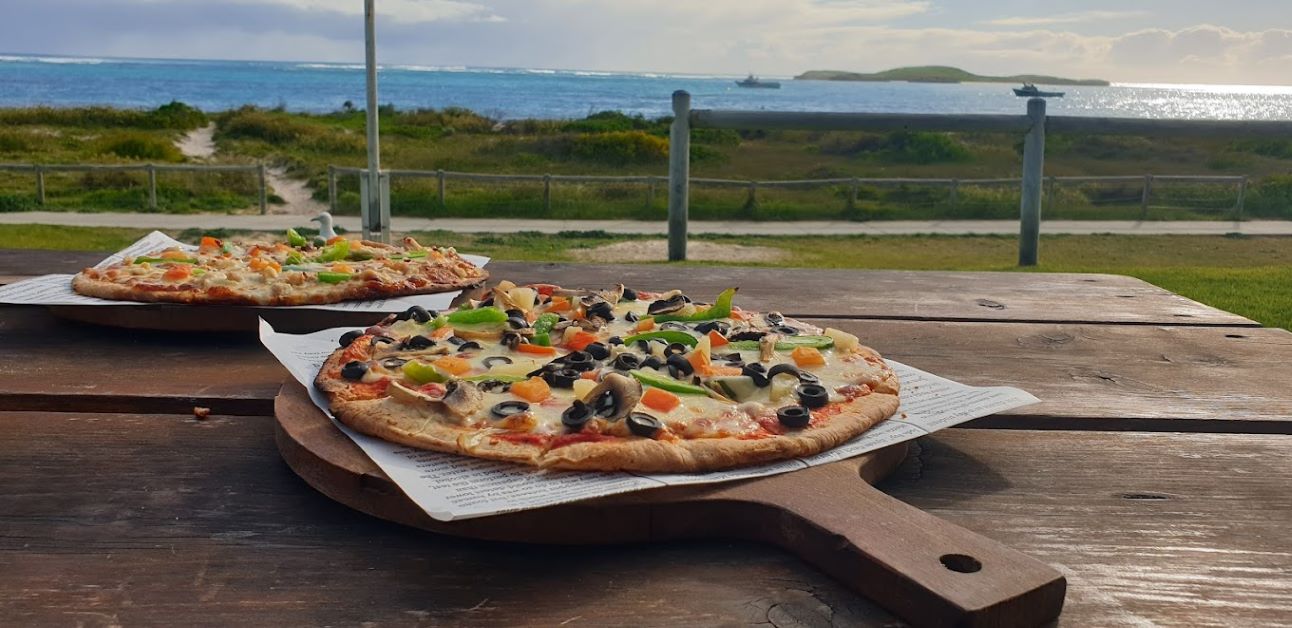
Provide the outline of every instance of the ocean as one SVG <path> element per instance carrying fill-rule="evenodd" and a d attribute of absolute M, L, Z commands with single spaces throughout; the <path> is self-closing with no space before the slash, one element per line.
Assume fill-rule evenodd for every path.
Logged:
<path fill-rule="evenodd" d="M 670 94 L 679 88 L 691 92 L 694 108 L 923 113 L 1022 113 L 1024 102 L 1010 91 L 1010 85 L 986 83 L 945 84 L 794 81 L 780 76 L 781 90 L 737 88 L 734 76 L 535 69 L 386 65 L 379 69 L 380 102 L 402 108 L 462 106 L 498 119 L 535 118 L 578 118 L 597 111 L 616 110 L 653 117 L 671 114 Z M 321 63 L 91 58 L 0 54 L 0 107 L 108 105 L 149 109 L 176 99 L 212 112 L 250 104 L 298 111 L 325 112 L 340 109 L 346 100 L 361 108 L 365 100 L 363 65 Z M 1149 118 L 1292 120 L 1292 86 L 1116 84 L 1105 87 L 1068 86 L 1052 88 L 1066 92 L 1065 98 L 1049 100 L 1049 114 Z"/>

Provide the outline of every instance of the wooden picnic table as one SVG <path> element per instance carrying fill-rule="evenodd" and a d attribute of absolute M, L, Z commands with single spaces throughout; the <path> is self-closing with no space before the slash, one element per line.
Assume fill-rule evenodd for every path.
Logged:
<path fill-rule="evenodd" d="M 0 622 L 12 625 L 207 624 L 338 625 L 893 625 L 893 616 L 780 549 L 743 542 L 718 541 L 575 548 L 472 541 L 421 532 L 359 514 L 312 490 L 283 463 L 274 445 L 272 401 L 287 373 L 250 337 L 127 331 L 59 320 L 42 308 L 0 307 L 0 602 Z M 698 296 L 739 284 L 745 306 L 825 319 L 905 363 L 969 384 L 1018 386 L 1043 402 L 919 439 L 898 471 L 879 486 L 905 502 L 1039 558 L 1069 579 L 1062 625 L 1271 625 L 1292 618 L 1292 491 L 1292 335 L 1195 302 L 1133 279 L 1108 275 L 790 270 L 723 267 L 595 266 L 494 262 L 493 277 L 600 287 L 618 280 L 643 288 L 679 287 Z M 102 255 L 0 251 L 0 280 L 10 281 L 39 272 L 73 272 Z M 192 416 L 194 405 L 214 410 L 205 421 Z"/>

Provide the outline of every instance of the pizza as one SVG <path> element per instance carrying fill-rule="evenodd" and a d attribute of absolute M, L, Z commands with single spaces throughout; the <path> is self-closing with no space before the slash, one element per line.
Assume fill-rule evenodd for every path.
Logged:
<path fill-rule="evenodd" d="M 810 455 L 838 446 L 891 416 L 898 407 L 899 380 L 879 354 L 848 333 L 787 318 L 776 312 L 761 314 L 733 307 L 735 288 L 724 291 L 710 304 L 695 303 L 680 291 L 653 293 L 623 287 L 599 291 L 566 289 L 550 284 L 518 286 L 504 280 L 484 299 L 445 313 L 414 307 L 368 328 L 345 333 L 314 379 L 340 421 L 363 433 L 407 446 L 559 469 L 656 472 L 695 472 Z"/>
<path fill-rule="evenodd" d="M 324 304 L 457 290 L 483 281 L 489 274 L 458 255 L 453 248 L 425 247 L 409 236 L 398 245 L 338 237 L 315 243 L 288 229 L 286 241 L 273 243 L 237 243 L 204 236 L 196 251 L 173 247 L 131 257 L 101 268 L 87 268 L 72 278 L 73 289 L 82 295 L 117 300 L 203 304 L 277 306 Z"/>

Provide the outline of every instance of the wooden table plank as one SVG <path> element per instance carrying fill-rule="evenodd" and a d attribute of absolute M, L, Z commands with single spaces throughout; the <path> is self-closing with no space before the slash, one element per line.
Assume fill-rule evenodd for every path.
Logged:
<path fill-rule="evenodd" d="M 739 303 L 749 309 L 778 310 L 793 316 L 803 315 L 887 319 L 971 321 L 1016 321 L 1239 326 L 1260 326 L 1249 319 L 1199 303 L 1130 277 L 1098 274 L 917 271 L 875 271 L 694 266 L 570 264 L 499 261 L 488 265 L 494 279 L 509 279 L 516 282 L 553 282 L 569 286 L 606 287 L 621 281 L 634 288 L 657 290 L 680 288 L 702 301 L 733 285 L 741 288 Z M 16 276 L 29 273 L 74 272 L 101 259 L 103 255 L 49 251 L 0 251 L 0 275 Z"/>
<path fill-rule="evenodd" d="M 0 616 L 20 625 L 182 623 L 198 615 L 209 624 L 352 625 L 367 621 L 398 624 L 573 625 L 747 624 L 771 621 L 777 625 L 891 625 L 892 618 L 779 550 L 758 545 L 718 542 L 599 548 L 556 548 L 466 541 L 431 535 L 366 518 L 326 499 L 299 481 L 276 456 L 270 419 L 127 415 L 0 413 L 0 573 Z M 1070 592 L 1061 625 L 1267 625 L 1292 614 L 1292 557 L 1284 534 L 1292 515 L 1292 437 L 1272 436 L 950 430 L 924 440 L 884 488 L 906 501 L 1052 563 L 1068 574 Z"/>
<path fill-rule="evenodd" d="M 1292 432 L 1292 360 L 1292 333 L 1277 329 L 827 320 L 819 322 L 852 331 L 893 359 L 972 385 L 1016 385 L 1044 399 L 1043 403 L 974 422 L 974 426 L 1068 429 L 1124 429 L 1175 431 Z M 272 399 L 287 374 L 260 345 L 248 339 L 185 334 L 110 331 L 51 318 L 39 308 L 0 308 L 0 409 L 27 409 L 183 413 L 200 404 L 222 414 L 264 414 L 272 411 Z"/>

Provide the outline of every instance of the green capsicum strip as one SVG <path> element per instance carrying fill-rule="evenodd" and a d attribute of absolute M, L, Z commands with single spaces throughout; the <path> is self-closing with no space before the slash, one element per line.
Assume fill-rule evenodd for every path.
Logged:
<path fill-rule="evenodd" d="M 657 323 L 661 323 L 674 321 L 679 322 L 694 322 L 730 318 L 732 311 L 732 303 L 738 288 L 728 288 L 722 292 L 710 307 L 689 315 L 676 315 L 666 314 L 652 316 Z"/>
<path fill-rule="evenodd" d="M 532 343 L 542 346 L 551 346 L 550 333 L 555 324 L 561 320 L 559 316 L 553 313 L 545 313 L 537 317 L 532 327 L 534 331 L 532 338 Z"/>
<path fill-rule="evenodd" d="M 192 264 L 196 264 L 198 260 L 193 258 L 172 258 L 150 257 L 145 256 L 134 258 L 134 264 L 147 263 L 169 263 Z"/>
<path fill-rule="evenodd" d="M 334 284 L 343 282 L 352 278 L 354 276 L 350 273 L 336 272 L 321 271 L 317 273 L 318 280 L 325 283 Z"/>
<path fill-rule="evenodd" d="M 342 239 L 333 244 L 324 248 L 317 261 L 324 262 L 333 262 L 345 259 L 349 255 L 350 246 L 348 240 Z"/>
<path fill-rule="evenodd" d="M 287 255 L 285 259 L 287 265 L 298 265 L 304 262 L 303 258 L 298 251 L 293 251 Z"/>
<path fill-rule="evenodd" d="M 470 310 L 459 310 L 449 314 L 447 319 L 448 323 L 456 325 L 462 324 L 467 325 L 494 323 L 505 323 L 508 317 L 502 309 L 493 306 L 489 306 Z"/>
<path fill-rule="evenodd" d="M 448 324 L 448 316 L 441 314 L 427 323 L 427 327 L 433 330 L 436 330 L 442 328 Z"/>
<path fill-rule="evenodd" d="M 290 246 L 299 248 L 307 245 L 308 241 L 305 237 L 298 233 L 295 229 L 289 228 L 286 232 L 287 241 Z"/>
<path fill-rule="evenodd" d="M 806 335 L 783 337 L 776 343 L 775 350 L 780 351 L 790 351 L 799 347 L 807 347 L 819 349 L 831 348 L 834 344 L 834 340 L 828 336 Z M 731 341 L 726 347 L 735 351 L 754 350 L 759 350 L 759 342 L 751 340 Z"/>
<path fill-rule="evenodd" d="M 625 344 L 628 345 L 640 340 L 653 340 L 658 339 L 670 343 L 681 343 L 688 346 L 695 346 L 698 342 L 697 338 L 686 332 L 674 330 L 662 330 L 658 331 L 647 332 L 631 336 L 623 339 Z"/>
<path fill-rule="evenodd" d="M 659 389 L 681 394 L 708 395 L 708 390 L 702 387 L 686 383 L 661 374 L 645 370 L 633 370 L 628 373 L 644 385 L 655 387 Z"/>
<path fill-rule="evenodd" d="M 419 384 L 434 383 L 442 383 L 448 380 L 448 377 L 443 374 L 438 368 L 431 364 L 424 363 L 417 360 L 411 360 L 403 365 L 401 369 L 402 373 L 410 379 Z"/>

